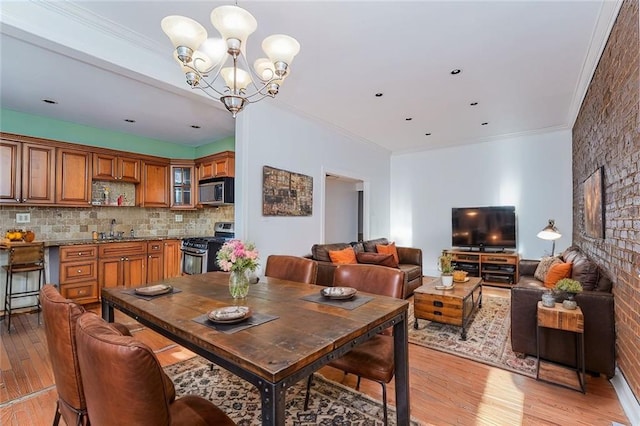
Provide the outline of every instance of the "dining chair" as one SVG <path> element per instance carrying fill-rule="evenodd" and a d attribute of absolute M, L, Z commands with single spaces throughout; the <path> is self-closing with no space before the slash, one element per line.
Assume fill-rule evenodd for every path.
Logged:
<path fill-rule="evenodd" d="M 76 330 L 78 357 L 89 417 L 93 426 L 120 424 L 133 425 L 219 425 L 223 426 L 235 424 L 226 414 L 211 402 L 199 396 L 189 395 L 174 399 L 165 386 L 165 375 L 161 365 L 150 347 L 130 336 L 125 336 L 119 333 L 100 317 L 86 312 L 78 318 Z"/>
<path fill-rule="evenodd" d="M 394 376 L 395 369 L 394 354 L 394 343 L 391 330 L 387 329 L 354 348 L 338 359 L 331 361 L 328 365 L 341 370 L 347 374 L 351 373 L 357 376 L 356 390 L 359 390 L 361 377 L 381 383 L 382 391 L 384 418 L 384 424 L 388 425 L 387 400 L 387 392 L 386 385 Z M 375 265 L 353 264 L 337 265 L 334 275 L 334 287 L 341 286 L 354 288 L 360 291 L 402 299 L 403 297 L 404 272 L 398 269 Z M 308 377 L 304 408 L 308 409 L 309 395 L 313 374 Z"/>
<path fill-rule="evenodd" d="M 89 425 L 81 376 L 79 371 L 75 333 L 76 323 L 79 316 L 85 313 L 85 309 L 72 301 L 63 297 L 53 285 L 47 283 L 40 291 L 40 299 L 42 307 L 46 340 L 58 396 L 53 424 L 58 426 L 61 415 L 67 425 Z M 129 330 L 124 325 L 115 323 L 111 325 L 122 334 L 129 334 Z M 172 388 L 167 391 L 175 393 L 172 389 L 173 385 L 169 380 Z"/>
<path fill-rule="evenodd" d="M 305 283 L 311 284 L 315 284 L 317 275 L 317 263 L 310 259 L 300 257 L 285 255 L 270 255 L 267 259 L 265 271 L 265 276 L 280 279 Z"/>
<path fill-rule="evenodd" d="M 4 308 L 8 333 L 11 333 L 11 317 L 13 308 L 12 303 L 14 299 L 30 297 L 36 297 L 35 303 L 20 308 L 33 307 L 37 307 L 38 311 L 38 323 L 40 323 L 40 313 L 41 307 L 39 297 L 39 293 L 42 286 L 46 281 L 45 268 L 45 256 L 44 243 L 31 243 L 23 245 L 12 245 L 9 250 L 7 265 L 2 266 L 6 273 L 5 286 L 5 297 Z M 14 274 L 23 273 L 26 281 L 23 290 L 18 291 L 14 291 Z M 38 272 L 38 278 L 37 287 L 29 285 L 29 276 L 31 272 Z"/>

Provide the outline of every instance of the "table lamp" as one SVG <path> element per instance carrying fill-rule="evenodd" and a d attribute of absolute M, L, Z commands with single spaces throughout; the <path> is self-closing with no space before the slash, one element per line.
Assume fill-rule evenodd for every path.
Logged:
<path fill-rule="evenodd" d="M 540 231 L 537 235 L 537 237 L 545 240 L 552 240 L 553 244 L 552 245 L 552 249 L 551 256 L 555 255 L 554 254 L 555 248 L 555 240 L 562 236 L 558 230 L 555 226 L 555 222 L 552 218 L 548 220 L 548 225 Z"/>

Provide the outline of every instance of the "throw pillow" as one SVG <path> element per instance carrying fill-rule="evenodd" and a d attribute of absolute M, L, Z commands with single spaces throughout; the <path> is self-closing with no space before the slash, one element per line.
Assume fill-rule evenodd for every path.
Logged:
<path fill-rule="evenodd" d="M 560 259 L 556 257 L 543 257 L 539 263 L 534 273 L 534 277 L 540 281 L 544 282 L 549 269 L 553 264 L 562 263 Z"/>
<path fill-rule="evenodd" d="M 553 288 L 560 279 L 567 278 L 571 277 L 572 267 L 572 263 L 556 263 L 551 266 L 545 278 L 544 282 L 544 286 L 548 288 Z"/>
<path fill-rule="evenodd" d="M 391 242 L 390 244 L 386 245 L 376 245 L 376 249 L 378 253 L 388 254 L 392 254 L 396 262 L 399 264 L 399 259 L 396 246 L 395 247 L 395 242 Z"/>
<path fill-rule="evenodd" d="M 368 264 L 372 264 L 389 267 L 396 268 L 398 267 L 398 263 L 395 260 L 392 254 L 377 253 L 369 252 L 360 252 L 355 254 L 358 262 L 359 263 Z"/>
<path fill-rule="evenodd" d="M 333 251 L 329 251 L 329 255 L 331 259 L 332 263 L 341 264 L 356 264 L 357 262 L 355 252 L 352 247 L 347 247 L 347 248 L 340 250 Z"/>

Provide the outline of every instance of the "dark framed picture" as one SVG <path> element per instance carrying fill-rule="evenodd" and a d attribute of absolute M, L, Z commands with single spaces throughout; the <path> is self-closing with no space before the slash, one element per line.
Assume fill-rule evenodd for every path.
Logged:
<path fill-rule="evenodd" d="M 585 231 L 588 236 L 596 238 L 604 238 L 604 226 L 605 222 L 604 213 L 603 184 L 603 167 L 599 167 L 596 171 L 589 176 L 584 182 L 584 209 Z"/>

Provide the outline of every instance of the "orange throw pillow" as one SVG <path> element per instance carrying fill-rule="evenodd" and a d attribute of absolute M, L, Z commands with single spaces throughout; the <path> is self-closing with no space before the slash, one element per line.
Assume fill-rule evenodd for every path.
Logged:
<path fill-rule="evenodd" d="M 544 286 L 548 288 L 553 288 L 560 279 L 567 278 L 571 277 L 572 267 L 572 263 L 558 263 L 551 266 L 545 278 L 544 282 Z"/>
<path fill-rule="evenodd" d="M 376 245 L 376 251 L 379 253 L 388 254 L 392 254 L 396 262 L 399 263 L 399 259 L 396 246 L 395 247 L 395 242 L 393 242 L 387 245 Z"/>
<path fill-rule="evenodd" d="M 329 256 L 331 259 L 332 263 L 341 264 L 356 264 L 357 262 L 355 251 L 352 247 L 348 247 L 342 250 L 329 251 Z"/>

